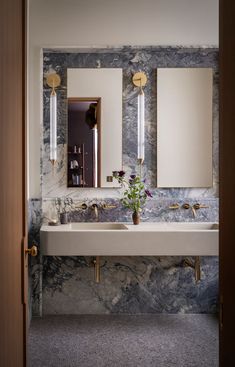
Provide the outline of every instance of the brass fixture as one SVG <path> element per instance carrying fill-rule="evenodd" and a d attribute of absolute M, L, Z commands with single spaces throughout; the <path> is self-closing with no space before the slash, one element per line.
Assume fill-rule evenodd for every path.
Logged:
<path fill-rule="evenodd" d="M 192 210 L 195 218 L 196 216 L 196 210 L 198 210 L 202 208 L 209 208 L 209 206 L 203 204 L 197 203 L 196 203 L 192 206 Z"/>
<path fill-rule="evenodd" d="M 187 210 L 190 209 L 191 209 L 193 214 L 194 218 L 196 217 L 196 212 L 198 209 L 205 208 L 209 208 L 209 206 L 203 204 L 197 203 L 196 203 L 192 205 L 191 205 L 188 203 L 184 203 L 182 206 L 182 208 Z M 171 205 L 170 204 L 169 209 L 179 209 L 180 207 L 181 206 L 177 203 L 175 203 Z"/>
<path fill-rule="evenodd" d="M 189 209 L 191 207 L 190 204 L 186 203 L 185 202 L 182 206 L 182 208 L 187 209 Z"/>
<path fill-rule="evenodd" d="M 134 85 L 141 88 L 145 86 L 147 82 L 147 77 L 145 73 L 143 72 L 138 72 L 134 74 L 132 78 L 132 81 Z"/>
<path fill-rule="evenodd" d="M 51 87 L 53 90 L 60 85 L 61 81 L 61 79 L 59 75 L 55 73 L 50 73 L 52 74 L 48 74 L 46 78 L 47 85 Z"/>
<path fill-rule="evenodd" d="M 34 257 L 37 256 L 38 252 L 38 250 L 36 246 L 34 244 L 29 250 L 29 248 L 25 250 L 25 253 Z"/>
<path fill-rule="evenodd" d="M 106 204 L 105 203 L 102 205 L 102 209 L 113 209 L 118 207 L 116 205 Z"/>
<path fill-rule="evenodd" d="M 83 204 L 75 206 L 75 208 L 82 209 L 82 210 L 86 210 L 88 207 L 86 203 L 83 203 Z"/>
<path fill-rule="evenodd" d="M 195 208 L 188 203 L 184 203 L 182 206 L 182 208 L 187 209 L 185 210 L 191 209 L 193 214 L 194 218 L 196 217 L 196 213 Z"/>
<path fill-rule="evenodd" d="M 209 206 L 207 205 L 202 204 L 198 203 L 197 203 L 193 205 L 193 208 L 196 210 L 203 208 L 209 208 Z"/>
<path fill-rule="evenodd" d="M 195 256 L 195 260 L 193 261 L 192 259 L 188 258 L 185 259 L 183 264 L 184 266 L 193 268 L 195 273 L 195 280 L 197 284 L 201 279 L 201 269 L 200 258 L 199 256 Z"/>
<path fill-rule="evenodd" d="M 203 208 L 208 208 L 209 206 L 203 204 L 197 203 L 193 204 L 193 205 L 188 204 L 190 203 L 184 203 L 182 206 L 182 208 L 187 209 L 191 209 L 193 214 L 194 218 L 196 217 L 196 210 Z"/>
<path fill-rule="evenodd" d="M 52 73 L 47 75 L 46 80 L 48 86 L 52 88 L 52 90 L 50 96 L 50 160 L 53 166 L 53 173 L 54 171 L 54 167 L 57 160 L 57 97 L 56 93 L 55 88 L 59 86 L 61 82 L 61 79 L 59 75 L 54 72 Z"/>
<path fill-rule="evenodd" d="M 140 170 L 145 158 L 145 142 L 144 144 L 145 138 L 145 97 L 143 89 L 147 82 L 147 77 L 145 73 L 143 72 L 138 72 L 133 75 L 132 79 L 133 85 L 139 88 L 138 97 L 138 111 L 137 116 L 138 114 L 137 125 L 137 132 L 138 138 L 137 143 L 138 141 L 137 148 L 137 161 L 140 166 Z M 141 177 L 141 172 L 140 175 Z"/>
<path fill-rule="evenodd" d="M 177 203 L 175 203 L 171 205 L 170 204 L 169 209 L 173 209 L 173 210 L 181 208 L 179 207 L 181 206 Z"/>
<path fill-rule="evenodd" d="M 95 273 L 95 279 L 96 283 L 100 283 L 100 257 L 98 256 L 97 255 L 94 261 L 93 261 Z"/>
<path fill-rule="evenodd" d="M 98 205 L 97 204 L 93 204 L 92 203 L 91 208 L 94 212 L 95 213 L 95 217 L 98 221 L 98 213 L 99 215 L 98 210 Z"/>

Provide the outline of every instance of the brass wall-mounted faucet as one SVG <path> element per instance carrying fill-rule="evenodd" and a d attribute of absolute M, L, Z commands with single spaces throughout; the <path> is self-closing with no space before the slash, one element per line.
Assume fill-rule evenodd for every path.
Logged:
<path fill-rule="evenodd" d="M 198 203 L 194 203 L 196 204 L 191 205 L 187 203 L 186 203 L 181 206 L 185 209 L 191 209 L 193 214 L 194 218 L 196 217 L 196 211 L 202 208 L 209 208 L 209 206 L 202 204 Z"/>
<path fill-rule="evenodd" d="M 204 204 L 196 203 L 192 205 L 191 205 L 188 203 L 184 203 L 183 205 L 182 203 L 182 208 L 188 210 L 186 209 L 191 209 L 193 214 L 194 218 L 196 217 L 196 211 L 202 208 L 208 208 L 210 207 Z M 170 206 L 169 205 L 169 209 L 174 209 L 172 210 L 179 209 L 180 209 L 180 205 L 177 203 L 175 203 Z"/>

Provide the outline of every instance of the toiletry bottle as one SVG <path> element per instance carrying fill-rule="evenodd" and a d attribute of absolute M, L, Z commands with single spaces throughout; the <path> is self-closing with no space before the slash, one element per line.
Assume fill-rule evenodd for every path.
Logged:
<path fill-rule="evenodd" d="M 75 160 L 73 162 L 73 168 L 78 168 L 79 166 L 78 162 L 79 161 Z"/>

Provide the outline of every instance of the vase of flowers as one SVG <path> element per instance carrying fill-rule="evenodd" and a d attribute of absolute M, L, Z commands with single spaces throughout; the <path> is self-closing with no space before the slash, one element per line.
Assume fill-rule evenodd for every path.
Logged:
<path fill-rule="evenodd" d="M 152 197 L 152 195 L 148 189 L 147 189 L 144 181 L 142 181 L 140 176 L 133 174 L 129 176 L 129 178 L 125 177 L 125 171 L 113 171 L 113 177 L 118 180 L 118 181 L 123 187 L 125 189 L 123 195 L 121 202 L 123 206 L 131 210 L 132 210 L 132 214 L 133 224 L 138 225 L 140 222 L 140 214 L 146 202 L 148 197 Z"/>

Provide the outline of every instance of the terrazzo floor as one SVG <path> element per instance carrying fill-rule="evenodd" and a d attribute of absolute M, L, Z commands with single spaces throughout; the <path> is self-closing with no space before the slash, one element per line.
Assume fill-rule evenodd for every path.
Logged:
<path fill-rule="evenodd" d="M 157 314 L 149 315 L 95 315 L 61 316 L 49 316 L 33 319 L 30 326 L 28 351 L 29 367 L 141 367 L 218 367 L 218 321 L 215 316 L 202 314 Z"/>

